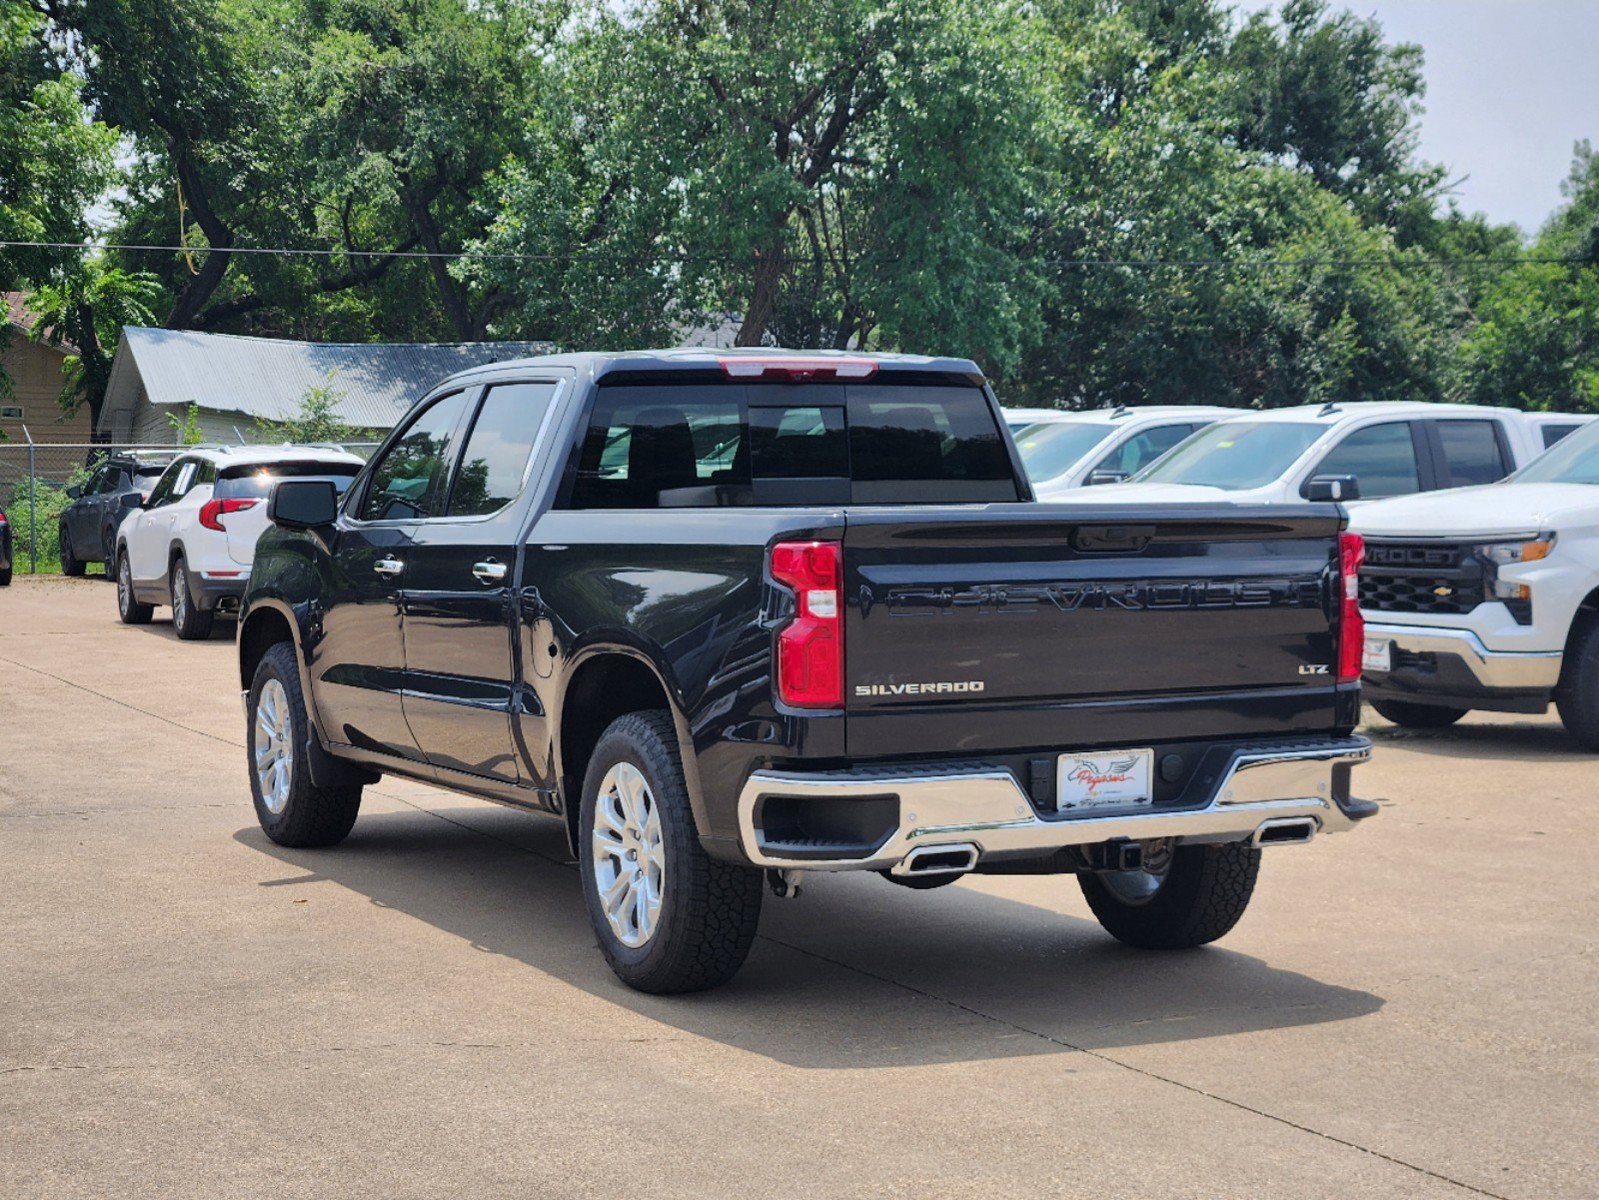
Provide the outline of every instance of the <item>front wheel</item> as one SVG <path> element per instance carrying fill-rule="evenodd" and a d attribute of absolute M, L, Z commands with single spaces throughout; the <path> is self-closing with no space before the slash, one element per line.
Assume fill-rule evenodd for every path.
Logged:
<path fill-rule="evenodd" d="M 304 848 L 331 846 L 343 840 L 354 825 L 362 798 L 362 786 L 317 787 L 311 782 L 307 751 L 312 735 L 305 707 L 294 647 L 285 641 L 269 648 L 258 666 L 247 700 L 247 737 L 252 797 L 259 823 L 269 839 L 281 845 Z"/>
<path fill-rule="evenodd" d="M 1466 715 L 1469 710 L 1416 703 L 1404 701 L 1372 700 L 1372 706 L 1381 715 L 1395 724 L 1404 728 L 1431 729 L 1445 728 L 1454 724 Z"/>
<path fill-rule="evenodd" d="M 601 736 L 588 766 L 579 815 L 579 855 L 585 900 L 602 951 L 618 978 L 637 990 L 661 995 L 714 988 L 732 977 L 745 960 L 754 939 L 762 897 L 762 872 L 711 859 L 699 843 L 686 791 L 674 726 L 669 713 L 654 711 L 626 715 L 613 722 Z"/>
<path fill-rule="evenodd" d="M 123 624 L 136 625 L 150 624 L 153 614 L 153 606 L 138 601 L 134 592 L 129 559 L 126 551 L 119 551 L 116 560 L 116 574 L 118 593 L 118 605 L 119 617 Z"/>
<path fill-rule="evenodd" d="M 181 640 L 204 640 L 211 635 L 214 623 L 214 611 L 199 608 L 194 602 L 190 588 L 185 559 L 180 558 L 175 561 L 171 573 L 171 596 L 174 630 Z"/>
<path fill-rule="evenodd" d="M 1158 864 L 1147 859 L 1150 870 L 1080 873 L 1078 878 L 1084 897 L 1101 925 L 1114 937 L 1129 945 L 1151 949 L 1181 949 L 1209 943 L 1227 934 L 1244 915 L 1256 882 L 1261 852 L 1246 842 L 1173 847 Z"/>
<path fill-rule="evenodd" d="M 1599 619 L 1590 619 L 1573 639 L 1567 653 L 1561 681 L 1555 695 L 1557 710 L 1567 730 L 1580 745 L 1587 750 L 1599 752 Z"/>

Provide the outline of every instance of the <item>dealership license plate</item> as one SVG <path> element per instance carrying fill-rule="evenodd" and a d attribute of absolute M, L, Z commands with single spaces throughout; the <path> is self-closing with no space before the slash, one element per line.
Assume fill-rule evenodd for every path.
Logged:
<path fill-rule="evenodd" d="M 1363 643 L 1362 670 L 1373 672 L 1391 672 L 1391 643 L 1387 638 L 1367 637 Z"/>
<path fill-rule="evenodd" d="M 1151 786 L 1153 751 L 1149 749 L 1123 749 L 1060 755 L 1057 762 L 1057 808 L 1062 813 L 1077 813 L 1100 810 L 1145 807 L 1152 803 Z"/>

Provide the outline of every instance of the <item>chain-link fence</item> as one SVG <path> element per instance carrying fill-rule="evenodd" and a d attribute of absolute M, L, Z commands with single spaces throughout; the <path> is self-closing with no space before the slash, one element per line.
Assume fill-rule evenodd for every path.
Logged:
<path fill-rule="evenodd" d="M 62 514 L 73 501 L 67 489 L 82 486 L 107 455 L 129 451 L 173 457 L 192 447 L 160 445 L 12 442 L 0 442 L 0 510 L 4 511 L 12 531 L 12 560 L 16 573 L 58 573 L 60 569 L 59 533 Z M 340 443 L 344 449 L 366 458 L 376 449 L 376 442 Z"/>

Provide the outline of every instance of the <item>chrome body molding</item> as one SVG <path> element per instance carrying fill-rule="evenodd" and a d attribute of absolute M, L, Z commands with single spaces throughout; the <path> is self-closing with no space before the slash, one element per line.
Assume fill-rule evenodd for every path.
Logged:
<path fill-rule="evenodd" d="M 1014 775 L 1004 768 L 974 768 L 940 773 L 925 768 L 900 772 L 880 768 L 837 772 L 754 771 L 742 789 L 737 804 L 742 852 L 757 866 L 815 871 L 894 870 L 913 852 L 940 845 L 978 847 L 978 860 L 1045 856 L 1063 848 L 1114 840 L 1172 839 L 1205 842 L 1258 839 L 1261 828 L 1308 820 L 1319 833 L 1343 832 L 1355 825 L 1336 797 L 1334 771 L 1367 762 L 1372 748 L 1366 739 L 1352 736 L 1327 745 L 1238 751 L 1206 804 L 1179 809 L 1150 809 L 1074 817 L 1041 816 Z M 756 819 L 763 798 L 868 799 L 892 795 L 898 803 L 898 823 L 877 847 L 859 857 L 793 858 L 763 849 Z"/>
<path fill-rule="evenodd" d="M 1525 690 L 1554 688 L 1560 678 L 1562 652 L 1499 652 L 1488 650 L 1473 631 L 1416 627 L 1367 621 L 1365 636 L 1388 639 L 1397 649 L 1413 653 L 1438 653 L 1458 655 L 1483 688 Z M 1370 672 L 1373 680 L 1381 680 L 1383 672 Z"/>

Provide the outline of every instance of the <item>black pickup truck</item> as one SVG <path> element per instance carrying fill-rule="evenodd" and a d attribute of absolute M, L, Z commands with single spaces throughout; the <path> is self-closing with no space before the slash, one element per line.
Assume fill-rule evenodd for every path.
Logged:
<path fill-rule="evenodd" d="M 1358 723 L 1361 626 L 1353 590 L 1361 546 L 1336 505 L 1195 507 L 1035 504 L 990 388 L 968 360 L 816 353 L 667 351 L 553 356 L 477 369 L 446 380 L 419 402 L 341 498 L 326 483 L 285 481 L 276 487 L 237 629 L 253 800 L 266 835 L 285 846 L 331 846 L 352 830 L 365 784 L 390 771 L 564 819 L 600 947 L 624 982 L 657 993 L 707 988 L 730 978 L 749 951 L 765 886 L 792 895 L 803 872 L 875 870 L 891 883 L 927 889 L 973 873 L 1075 874 L 1096 916 L 1114 937 L 1146 948 L 1195 946 L 1227 933 L 1248 904 L 1262 848 L 1347 829 L 1376 808 L 1350 796 L 1350 769 L 1370 755 Z"/>

